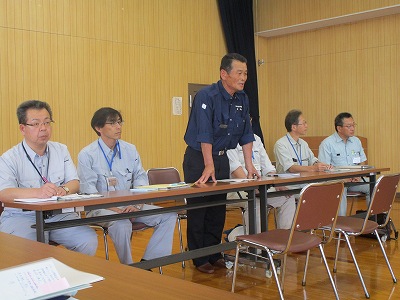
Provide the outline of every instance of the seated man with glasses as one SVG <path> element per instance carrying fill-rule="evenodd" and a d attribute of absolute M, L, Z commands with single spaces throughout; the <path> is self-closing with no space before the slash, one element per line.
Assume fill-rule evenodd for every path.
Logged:
<path fill-rule="evenodd" d="M 319 152 L 318 159 L 322 162 L 329 164 L 335 167 L 342 166 L 362 165 L 366 163 L 367 158 L 361 143 L 360 139 L 354 136 L 356 124 L 351 114 L 347 112 L 342 112 L 335 117 L 334 124 L 336 132 L 322 141 L 319 147 Z M 345 216 L 347 212 L 347 191 L 358 192 L 363 192 L 366 196 L 367 206 L 370 201 L 370 191 L 369 184 L 365 184 L 363 185 L 357 185 L 345 188 L 342 201 L 340 206 L 339 215 Z M 363 180 L 358 177 L 356 178 L 349 179 L 350 182 L 359 182 Z"/>
<path fill-rule="evenodd" d="M 285 125 L 287 132 L 287 134 L 281 138 L 275 143 L 274 152 L 276 159 L 276 169 L 278 173 L 292 173 L 316 171 L 324 171 L 331 168 L 330 164 L 320 163 L 314 155 L 307 142 L 300 137 L 305 135 L 308 128 L 308 124 L 300 110 L 290 110 L 285 118 Z M 291 186 L 291 188 L 300 188 L 297 186 Z"/>
<path fill-rule="evenodd" d="M 128 190 L 136 186 L 148 185 L 148 178 L 144 169 L 138 152 L 135 146 L 121 139 L 123 120 L 120 112 L 110 107 L 103 107 L 95 112 L 91 121 L 91 126 L 99 138 L 81 150 L 78 156 L 78 173 L 81 185 L 81 192 L 88 193 L 93 193 L 120 190 Z M 154 228 L 152 236 L 148 244 L 142 260 L 148 260 L 172 254 L 173 235 L 177 217 L 176 213 L 160 214 L 120 220 L 103 223 L 99 224 L 108 227 L 109 234 L 114 243 L 119 260 L 124 264 L 132 264 L 131 246 L 132 224 L 133 220 Z M 147 210 L 160 208 L 153 205 L 144 204 L 144 205 L 133 205 L 94 210 L 88 213 L 88 217 L 132 212 L 140 210 Z"/>
<path fill-rule="evenodd" d="M 79 182 L 76 169 L 66 146 L 59 143 L 50 141 L 53 121 L 51 107 L 45 102 L 34 100 L 21 103 L 17 110 L 20 131 L 24 137 L 23 141 L 3 154 L 0 159 L 0 201 L 13 200 L 17 198 L 49 198 L 53 196 L 63 196 L 69 193 L 76 193 L 79 189 Z M 45 241 L 50 240 L 62 245 L 68 249 L 90 255 L 95 255 L 97 247 L 97 234 L 87 226 L 69 227 L 45 232 Z M 36 221 L 35 211 L 25 211 L 18 209 L 6 207 L 0 217 L 0 231 L 36 241 L 36 229 L 31 227 Z M 48 223 L 63 220 L 71 220 L 81 217 L 75 213 L 64 213 L 52 216 L 45 220 Z"/>

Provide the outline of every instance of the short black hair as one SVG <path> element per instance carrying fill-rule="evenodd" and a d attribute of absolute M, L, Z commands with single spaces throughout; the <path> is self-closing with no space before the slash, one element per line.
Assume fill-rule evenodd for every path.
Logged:
<path fill-rule="evenodd" d="M 343 124 L 343 120 L 346 118 L 353 118 L 351 114 L 347 112 L 343 112 L 339 114 L 338 114 L 335 119 L 334 123 L 336 132 L 337 132 L 337 126 L 341 126 L 342 128 Z"/>
<path fill-rule="evenodd" d="M 120 112 L 110 107 L 105 107 L 98 109 L 94 114 L 91 121 L 91 126 L 98 136 L 100 136 L 100 134 L 96 129 L 96 127 L 102 128 L 105 126 L 106 122 L 116 122 L 119 118 L 122 122 L 123 121 L 122 116 Z"/>
<path fill-rule="evenodd" d="M 285 118 L 285 126 L 287 130 L 287 132 L 291 132 L 292 130 L 292 125 L 294 125 L 298 124 L 299 118 L 302 114 L 302 113 L 300 110 L 294 109 L 288 112 Z"/>
<path fill-rule="evenodd" d="M 229 74 L 232 69 L 232 61 L 236 60 L 247 64 L 247 59 L 243 56 L 237 53 L 227 53 L 221 60 L 220 71 L 223 70 L 224 70 Z"/>
<path fill-rule="evenodd" d="M 19 105 L 16 112 L 19 124 L 25 124 L 26 126 L 27 119 L 26 114 L 27 116 L 27 110 L 32 109 L 40 110 L 45 108 L 48 112 L 50 116 L 50 120 L 53 121 L 52 115 L 52 111 L 49 104 L 43 101 L 37 100 L 27 100 Z"/>

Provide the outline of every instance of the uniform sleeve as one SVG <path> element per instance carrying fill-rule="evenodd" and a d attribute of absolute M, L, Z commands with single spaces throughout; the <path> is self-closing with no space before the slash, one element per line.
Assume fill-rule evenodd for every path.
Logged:
<path fill-rule="evenodd" d="M 7 188 L 14 188 L 18 187 L 16 168 L 13 163 L 13 162 L 10 157 L 4 154 L 4 155 L 0 157 L 0 190 L 3 190 Z"/>
<path fill-rule="evenodd" d="M 281 165 L 283 169 L 283 172 L 287 172 L 290 167 L 294 165 L 293 159 L 290 151 L 282 142 L 281 144 L 279 141 L 275 144 L 274 149 L 274 153 L 277 161 L 278 162 L 276 163 Z"/>
<path fill-rule="evenodd" d="M 365 153 L 361 142 L 360 139 L 357 138 L 359 144 L 360 150 L 361 148 L 360 154 L 361 162 L 365 162 L 367 159 L 366 155 Z"/>
<path fill-rule="evenodd" d="M 141 159 L 139 154 L 135 146 L 133 146 L 133 148 L 132 152 L 134 155 L 132 176 L 133 182 L 132 184 L 134 188 L 135 187 L 144 185 L 148 185 L 148 178 L 147 174 L 142 165 Z"/>
<path fill-rule="evenodd" d="M 229 158 L 230 174 L 231 174 L 240 167 L 242 167 L 242 165 L 240 161 L 239 152 L 237 148 L 233 149 L 227 151 L 228 160 Z M 245 172 L 246 174 L 247 170 L 245 170 Z"/>
<path fill-rule="evenodd" d="M 82 150 L 78 155 L 78 174 L 80 181 L 80 191 L 84 193 L 97 193 L 99 192 L 96 187 L 98 176 L 96 172 L 92 169 L 93 160 L 86 150 Z"/>
<path fill-rule="evenodd" d="M 193 111 L 197 126 L 196 142 L 203 143 L 208 143 L 213 144 L 213 126 L 212 128 L 213 121 L 212 117 L 213 113 L 213 109 L 211 101 L 209 101 L 209 96 L 205 91 L 201 90 L 197 94 L 194 101 L 193 106 L 194 111 Z"/>
<path fill-rule="evenodd" d="M 332 164 L 332 151 L 330 146 L 329 148 L 329 143 L 325 140 L 323 140 L 320 145 L 319 147 L 318 160 L 323 163 L 328 164 Z"/>
<path fill-rule="evenodd" d="M 79 180 L 79 179 L 76 168 L 73 162 L 70 154 L 66 146 L 63 146 L 63 154 L 64 164 L 65 180 L 64 178 L 65 183 L 66 183 L 72 180 Z"/>
<path fill-rule="evenodd" d="M 260 156 L 260 165 L 263 176 L 269 173 L 274 171 L 275 172 L 276 170 L 271 161 L 264 147 L 262 146 L 258 149 Z"/>
<path fill-rule="evenodd" d="M 306 145 L 309 159 L 309 163 L 308 165 L 310 166 L 318 162 L 318 159 L 317 159 L 312 151 L 308 145 L 307 143 Z"/>

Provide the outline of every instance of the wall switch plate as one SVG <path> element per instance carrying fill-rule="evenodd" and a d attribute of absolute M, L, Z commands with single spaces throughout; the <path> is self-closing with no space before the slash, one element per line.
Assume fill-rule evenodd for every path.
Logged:
<path fill-rule="evenodd" d="M 172 97 L 172 114 L 175 115 L 182 115 L 182 97 Z"/>

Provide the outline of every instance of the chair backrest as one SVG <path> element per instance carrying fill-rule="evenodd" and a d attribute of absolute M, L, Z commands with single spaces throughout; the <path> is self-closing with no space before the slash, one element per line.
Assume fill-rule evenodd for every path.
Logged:
<path fill-rule="evenodd" d="M 391 174 L 389 175 L 384 175 L 379 178 L 375 184 L 369 208 L 367 213 L 366 220 L 372 215 L 380 214 L 381 213 L 386 213 L 388 217 L 393 206 L 393 202 L 394 202 L 400 178 L 400 174 Z M 378 224 L 380 225 L 384 225 L 388 222 L 389 218 L 387 217 L 384 224 Z"/>
<path fill-rule="evenodd" d="M 176 168 L 172 167 L 167 167 L 163 168 L 152 168 L 148 170 L 147 169 L 147 173 L 149 184 L 168 184 L 177 183 L 181 182 L 179 171 Z M 186 203 L 186 199 L 184 198 L 182 199 L 176 199 L 175 201 L 178 203 Z"/>
<path fill-rule="evenodd" d="M 169 184 L 181 182 L 180 177 L 179 171 L 176 168 L 172 167 L 167 167 L 165 168 L 153 168 L 148 170 L 147 173 L 149 184 Z"/>
<path fill-rule="evenodd" d="M 332 226 L 332 223 L 336 221 L 337 213 L 338 215 L 339 206 L 342 196 L 344 185 L 342 181 L 332 181 L 334 182 L 316 183 L 310 184 L 303 188 L 301 192 L 296 213 L 294 220 L 295 230 L 302 231 L 306 231 L 320 228 L 326 226 Z"/>

